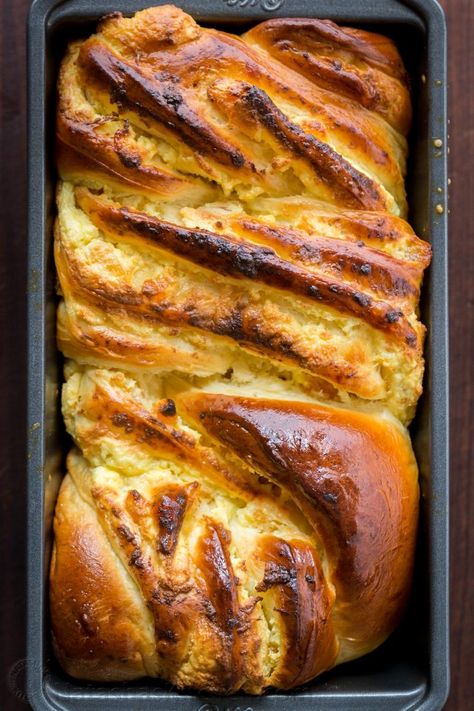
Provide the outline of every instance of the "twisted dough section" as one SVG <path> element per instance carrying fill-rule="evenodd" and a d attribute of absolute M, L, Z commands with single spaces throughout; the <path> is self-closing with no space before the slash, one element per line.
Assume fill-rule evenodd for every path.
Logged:
<path fill-rule="evenodd" d="M 259 694 L 268 686 L 287 688 L 301 684 L 335 664 L 362 655 L 382 642 L 397 622 L 407 596 L 417 518 L 417 469 L 406 432 L 393 418 L 370 415 L 324 405 L 190 390 L 171 377 L 159 383 L 110 370 L 83 368 L 69 364 L 62 400 L 67 425 L 79 449 L 69 454 L 68 471 L 57 505 L 51 595 L 55 643 L 61 662 L 72 675 L 90 679 L 125 679 L 145 675 L 160 676 L 175 684 L 224 693 L 242 690 Z"/>
<path fill-rule="evenodd" d="M 62 404 L 66 425 L 75 442 L 57 504 L 51 578 L 51 607 L 55 649 L 65 670 L 80 678 L 108 681 L 157 675 L 177 686 L 222 693 L 296 687 L 336 664 L 369 652 L 387 637 L 403 612 L 412 570 L 418 503 L 417 467 L 406 430 L 421 392 L 423 329 L 417 315 L 421 279 L 431 250 L 407 225 L 404 177 L 410 106 L 403 66 L 394 46 L 384 37 L 315 20 L 270 20 L 239 37 L 199 27 L 188 15 L 169 5 L 124 18 L 119 13 L 102 20 L 96 36 L 70 45 L 60 71 L 57 125 L 58 213 L 55 230 L 55 256 L 62 298 L 58 312 L 58 343 L 67 358 Z"/>

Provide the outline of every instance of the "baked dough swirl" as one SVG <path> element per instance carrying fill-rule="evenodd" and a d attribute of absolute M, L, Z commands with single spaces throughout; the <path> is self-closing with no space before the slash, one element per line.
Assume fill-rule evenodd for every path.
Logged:
<path fill-rule="evenodd" d="M 412 572 L 418 508 L 417 468 L 407 430 L 421 392 L 424 329 L 417 314 L 422 275 L 430 260 L 430 247 L 408 226 L 404 179 L 411 108 L 404 68 L 394 45 L 382 36 L 313 19 L 275 19 L 264 22 L 240 37 L 201 27 L 188 15 L 173 6 L 159 6 L 125 19 L 119 12 L 104 18 L 92 38 L 71 43 L 60 69 L 57 121 L 58 213 L 55 230 L 55 256 L 59 280 L 58 345 L 66 357 L 63 414 L 74 443 L 56 507 L 50 593 L 54 646 L 65 671 L 78 678 L 109 681 L 155 676 L 177 685 L 222 694 L 294 688 L 337 664 L 370 652 L 392 632 L 404 609 Z"/>

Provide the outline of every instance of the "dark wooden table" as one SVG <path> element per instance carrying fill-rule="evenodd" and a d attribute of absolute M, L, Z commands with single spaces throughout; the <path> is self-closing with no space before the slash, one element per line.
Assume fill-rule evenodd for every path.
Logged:
<path fill-rule="evenodd" d="M 3 568 L 0 590 L 0 708 L 9 711 L 28 707 L 21 690 L 24 649 L 25 591 L 24 549 L 25 545 L 25 453 L 24 449 L 26 236 L 26 173 L 25 20 L 30 0 L 3 0 L 1 4 L 0 43 L 2 53 L 0 109 L 1 175 L 0 206 L 2 233 L 0 266 L 1 360 L 2 387 L 0 471 L 0 564 Z M 474 466 L 474 240 L 474 55 L 471 46 L 474 29 L 474 0 L 444 0 L 449 25 L 450 153 L 450 206 L 451 432 L 451 618 L 452 688 L 446 710 L 465 711 L 474 708 L 474 636 Z"/>

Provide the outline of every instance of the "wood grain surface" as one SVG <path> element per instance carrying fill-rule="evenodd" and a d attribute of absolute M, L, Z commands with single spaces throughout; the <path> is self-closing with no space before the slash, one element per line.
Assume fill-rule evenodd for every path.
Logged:
<path fill-rule="evenodd" d="M 25 626 L 25 367 L 26 215 L 26 99 L 25 24 L 29 0 L 1 0 L 0 41 L 1 58 L 0 77 L 0 163 L 1 179 L 0 202 L 1 245 L 0 264 L 1 363 L 0 456 L 0 564 L 2 573 L 0 587 L 0 708 L 9 711 L 28 707 L 23 691 Z M 471 47 L 474 30 L 474 0 L 444 0 L 449 32 L 450 188 L 450 263 L 451 433 L 451 655 L 451 693 L 445 708 L 449 711 L 468 711 L 474 707 L 474 594 L 474 290 L 474 54 Z"/>

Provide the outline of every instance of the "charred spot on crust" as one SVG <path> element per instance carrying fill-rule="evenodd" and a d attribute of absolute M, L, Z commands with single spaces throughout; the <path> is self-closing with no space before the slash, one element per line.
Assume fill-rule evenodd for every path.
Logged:
<path fill-rule="evenodd" d="M 171 629 L 160 629 L 162 630 L 157 630 L 157 637 L 168 642 L 175 643 L 177 640 L 177 636 L 175 632 Z"/>
<path fill-rule="evenodd" d="M 110 419 L 115 426 L 123 428 L 125 432 L 129 433 L 133 432 L 134 428 L 134 419 L 126 413 L 116 412 L 111 415 Z"/>
<path fill-rule="evenodd" d="M 367 263 L 362 263 L 364 264 L 353 264 L 352 267 L 353 271 L 355 271 L 365 276 L 366 276 L 370 275 L 372 270 L 371 265 Z"/>
<path fill-rule="evenodd" d="M 360 292 L 356 292 L 353 294 L 353 298 L 356 303 L 365 308 L 371 305 L 371 298 L 367 295 Z"/>
<path fill-rule="evenodd" d="M 160 404 L 159 410 L 162 415 L 167 416 L 174 417 L 176 414 L 176 407 L 175 403 L 172 399 L 168 399 L 162 404 Z"/>
<path fill-rule="evenodd" d="M 159 494 L 153 506 L 154 515 L 158 526 L 157 549 L 164 555 L 169 556 L 173 554 L 176 548 L 179 536 L 190 500 L 192 499 L 199 485 L 196 481 L 186 487 L 181 487 L 178 485 L 173 485 L 159 492 Z"/>
<path fill-rule="evenodd" d="M 277 585 L 285 585 L 292 584 L 296 578 L 296 572 L 293 570 L 281 564 L 276 563 L 272 561 L 266 561 L 263 580 L 255 586 L 256 591 L 261 592 L 267 591 L 271 587 Z"/>
<path fill-rule="evenodd" d="M 117 152 L 120 160 L 125 167 L 130 168 L 138 168 L 141 164 L 141 157 L 137 154 L 121 150 Z"/>
<path fill-rule="evenodd" d="M 133 489 L 129 491 L 129 495 L 133 498 L 135 502 L 144 502 L 145 500 L 143 496 L 135 489 Z"/>
<path fill-rule="evenodd" d="M 141 430 L 141 435 L 145 441 L 156 439 L 163 439 L 163 433 L 158 430 L 154 427 L 148 424 L 144 424 Z"/>
<path fill-rule="evenodd" d="M 127 92 L 125 86 L 121 85 L 122 84 L 118 84 L 111 87 L 109 91 L 110 103 L 118 105 L 116 106 L 121 107 L 127 96 Z"/>
<path fill-rule="evenodd" d="M 242 312 L 238 305 L 224 318 L 221 318 L 216 325 L 215 331 L 220 334 L 229 336 L 238 342 L 246 339 L 246 330 L 244 327 Z"/>
<path fill-rule="evenodd" d="M 399 310 L 394 310 L 387 312 L 387 313 L 385 317 L 388 323 L 394 323 L 398 321 L 403 315 L 403 313 Z"/>
<path fill-rule="evenodd" d="M 177 75 L 163 70 L 162 71 L 156 72 L 154 76 L 158 81 L 163 82 L 170 82 L 174 84 L 178 84 L 181 82 L 181 78 Z"/>
<path fill-rule="evenodd" d="M 202 601 L 203 609 L 204 607 L 206 617 L 211 621 L 214 622 L 216 621 L 217 615 L 216 611 L 212 603 L 208 598 L 204 598 Z"/>
<path fill-rule="evenodd" d="M 177 110 L 179 106 L 183 103 L 183 98 L 181 94 L 177 91 L 169 88 L 163 92 L 163 98 L 167 105 L 171 107 L 175 110 Z"/>
<path fill-rule="evenodd" d="M 231 160 L 233 165 L 237 168 L 241 168 L 245 163 L 245 159 L 243 155 L 238 151 L 233 151 L 231 154 Z"/>
<path fill-rule="evenodd" d="M 129 566 L 134 567 L 140 570 L 145 570 L 145 563 L 142 556 L 142 552 L 140 548 L 135 548 L 131 554 L 129 558 Z"/>
<path fill-rule="evenodd" d="M 124 524 L 122 524 L 117 528 L 117 532 L 121 535 L 120 536 L 124 538 L 126 542 L 131 543 L 136 543 L 136 538 L 132 531 Z"/>

